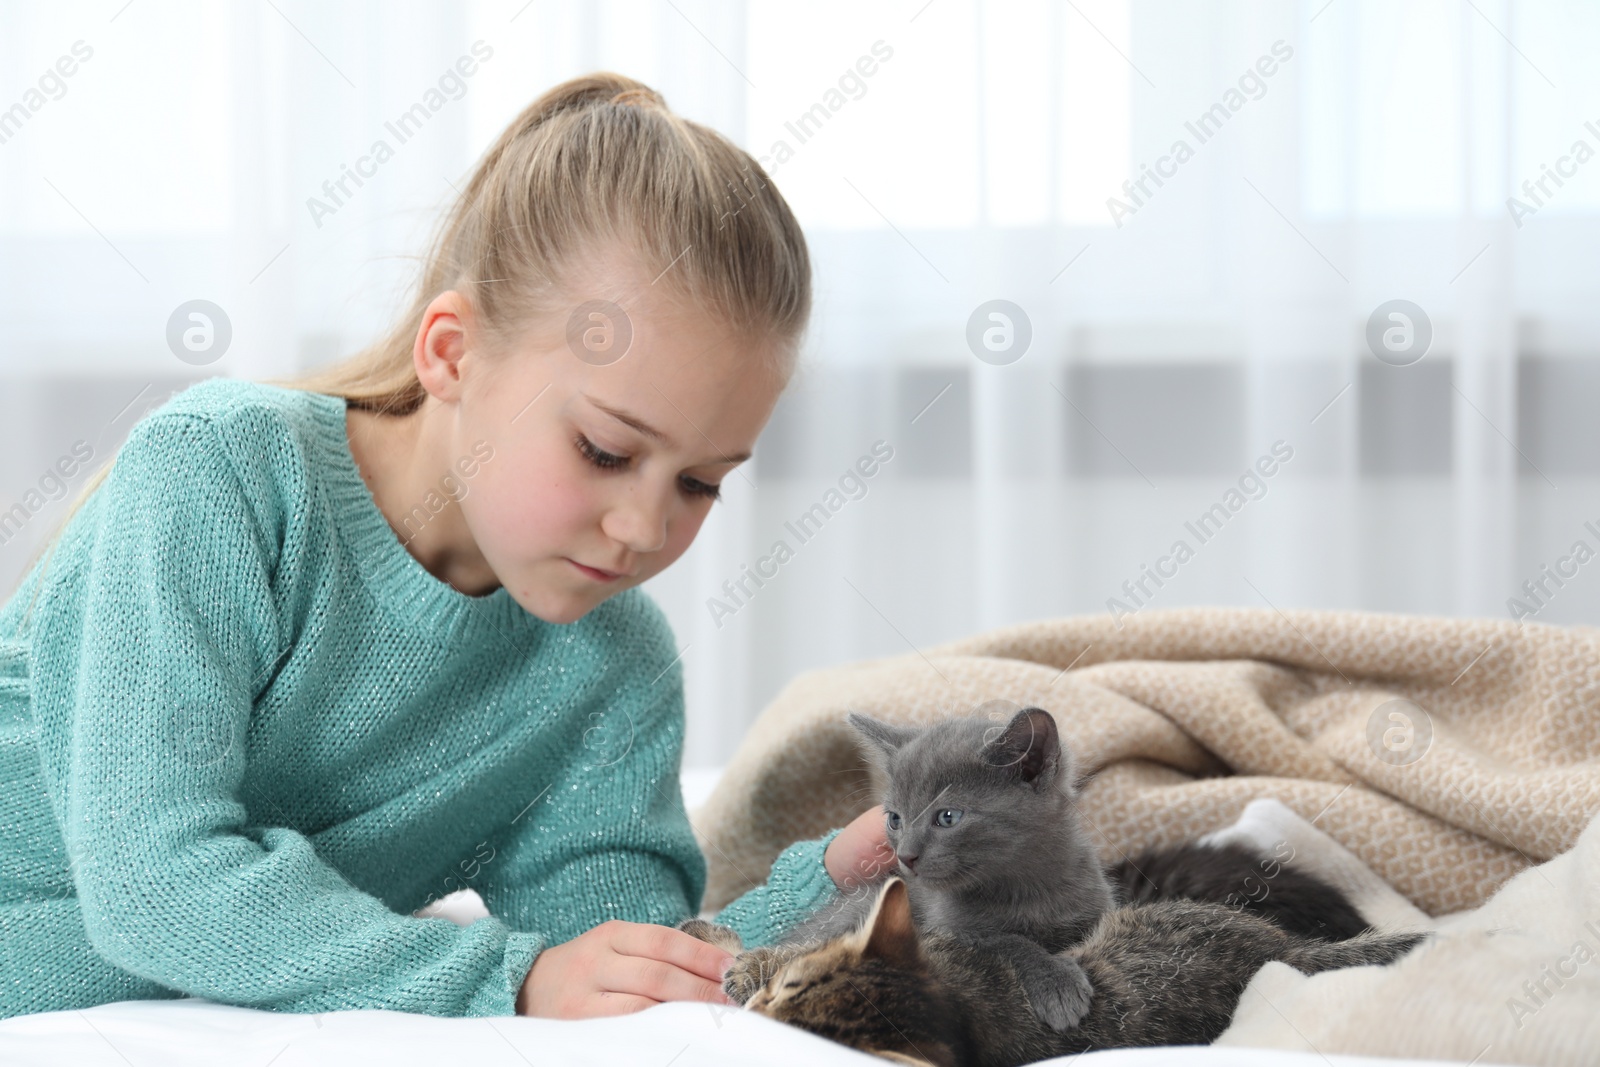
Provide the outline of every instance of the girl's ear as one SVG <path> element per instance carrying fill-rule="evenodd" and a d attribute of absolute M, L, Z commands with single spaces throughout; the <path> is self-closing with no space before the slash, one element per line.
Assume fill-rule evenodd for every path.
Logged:
<path fill-rule="evenodd" d="M 892 754 L 917 734 L 917 729 L 894 726 L 858 712 L 851 712 L 847 718 L 851 726 L 878 752 L 885 756 Z"/>
<path fill-rule="evenodd" d="M 467 324 L 471 321 L 470 308 L 463 296 L 455 290 L 447 290 L 433 299 L 424 312 L 413 347 L 413 364 L 420 384 L 432 395 L 441 399 L 454 400 L 460 395 L 462 374 L 461 360 L 467 351 Z"/>

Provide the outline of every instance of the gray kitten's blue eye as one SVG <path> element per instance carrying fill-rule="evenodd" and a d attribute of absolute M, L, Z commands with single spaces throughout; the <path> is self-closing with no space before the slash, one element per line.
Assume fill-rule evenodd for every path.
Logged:
<path fill-rule="evenodd" d="M 891 811 L 886 813 L 886 823 L 889 830 L 898 830 L 901 826 L 901 816 L 896 812 Z"/>
<path fill-rule="evenodd" d="M 936 815 L 934 821 L 935 825 L 948 828 L 959 822 L 963 815 L 963 811 L 959 809 L 942 809 Z"/>

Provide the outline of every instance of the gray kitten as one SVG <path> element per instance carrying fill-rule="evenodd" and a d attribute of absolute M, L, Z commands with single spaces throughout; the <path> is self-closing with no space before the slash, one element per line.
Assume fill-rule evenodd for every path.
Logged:
<path fill-rule="evenodd" d="M 1109 881 L 1080 823 L 1073 771 L 1053 718 L 1041 708 L 1026 708 L 1002 726 L 981 718 L 951 718 L 922 729 L 897 727 L 854 712 L 848 719 L 869 743 L 866 754 L 885 774 L 886 833 L 908 890 L 912 914 L 919 930 L 983 944 L 1008 959 L 1040 1021 L 1061 1032 L 1075 1026 L 1088 1010 L 1093 990 L 1076 958 L 1058 953 L 1084 939 L 1114 902 Z M 859 926 L 877 902 L 876 887 L 864 887 L 795 929 L 771 963 Z"/>

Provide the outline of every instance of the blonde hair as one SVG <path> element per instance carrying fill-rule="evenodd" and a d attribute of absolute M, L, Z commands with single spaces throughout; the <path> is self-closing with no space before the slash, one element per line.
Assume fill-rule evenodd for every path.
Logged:
<path fill-rule="evenodd" d="M 458 289 L 472 302 L 475 324 L 489 348 L 501 347 L 534 317 L 556 308 L 568 295 L 563 281 L 585 256 L 610 245 L 630 252 L 644 272 L 744 337 L 766 339 L 778 372 L 788 377 L 811 310 L 810 261 L 803 233 L 791 210 L 757 162 L 720 133 L 672 113 L 661 94 L 632 78 L 601 71 L 556 85 L 525 108 L 481 158 L 466 186 L 439 224 L 406 312 L 374 343 L 338 364 L 290 379 L 267 379 L 265 383 L 343 397 L 351 406 L 402 416 L 417 410 L 427 395 L 414 370 L 413 349 L 426 307 L 443 291 Z M 105 480 L 115 456 L 89 478 L 48 541 L 50 551 L 75 513 Z"/>

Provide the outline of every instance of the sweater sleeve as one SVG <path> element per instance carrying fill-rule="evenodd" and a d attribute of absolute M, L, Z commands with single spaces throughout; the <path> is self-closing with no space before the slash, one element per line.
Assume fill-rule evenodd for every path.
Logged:
<path fill-rule="evenodd" d="M 80 603 L 56 607 L 38 667 L 59 693 L 36 709 L 52 803 L 74 862 L 74 881 L 90 943 L 109 962 L 175 990 L 225 1003 L 289 1011 L 381 1008 L 440 1015 L 506 1015 L 542 941 L 490 918 L 463 929 L 446 920 L 398 915 L 320 859 L 305 833 L 247 813 L 252 702 L 281 657 L 273 573 L 284 550 L 265 511 L 257 512 L 216 430 L 203 418 L 172 414 L 148 418 L 131 434 L 94 501 L 97 521 Z"/>
<path fill-rule="evenodd" d="M 839 892 L 823 864 L 825 849 L 842 830 L 836 828 L 820 838 L 796 843 L 782 852 L 773 863 L 766 883 L 751 890 L 727 905 L 716 917 L 715 921 L 736 931 L 747 948 L 773 943 L 789 930 L 836 898 Z"/>
<path fill-rule="evenodd" d="M 591 716 L 584 734 L 583 751 L 520 818 L 518 832 L 505 851 L 484 866 L 485 880 L 480 890 L 489 910 L 517 930 L 538 929 L 554 945 L 610 919 L 673 925 L 696 912 L 705 886 L 706 866 L 683 804 L 679 774 L 684 726 L 682 677 L 667 622 L 651 604 L 645 624 L 616 638 L 627 645 L 649 647 L 652 653 L 639 658 L 630 677 L 615 681 L 603 710 Z M 823 838 L 794 845 L 774 864 L 770 881 L 735 901 L 723 914 L 750 946 L 769 942 L 831 899 L 836 890 L 822 863 L 823 851 L 837 830 Z"/>

